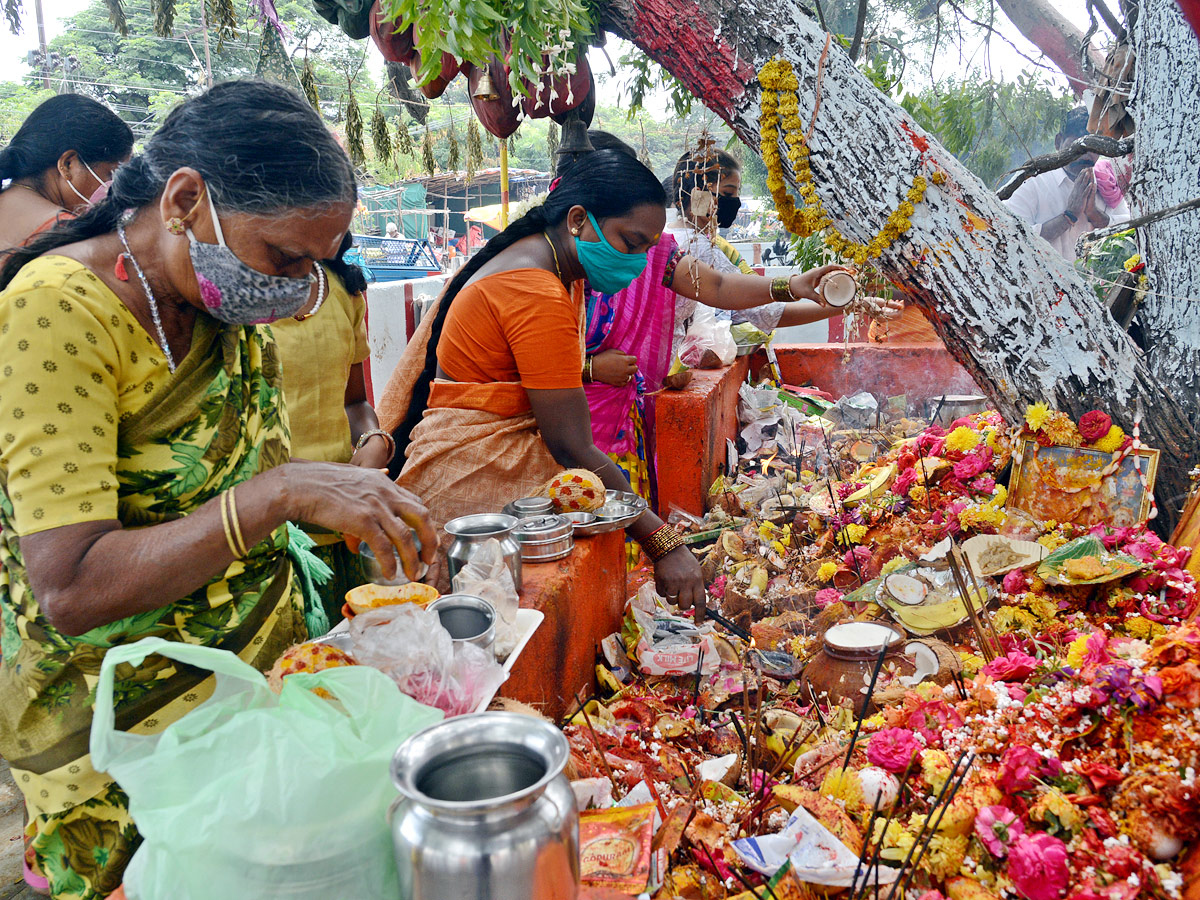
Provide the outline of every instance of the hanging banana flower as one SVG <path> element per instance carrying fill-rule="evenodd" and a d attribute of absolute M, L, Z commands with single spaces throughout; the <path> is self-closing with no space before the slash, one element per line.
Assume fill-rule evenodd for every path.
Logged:
<path fill-rule="evenodd" d="M 454 124 L 453 114 L 451 114 L 449 122 L 448 133 L 447 135 L 449 144 L 448 159 L 448 170 L 452 172 L 457 172 L 461 161 L 461 152 Z"/>
<path fill-rule="evenodd" d="M 546 142 L 551 165 L 553 166 L 560 145 L 559 132 L 557 125 L 552 120 L 548 124 Z"/>
<path fill-rule="evenodd" d="M 121 0 L 106 0 L 105 4 L 109 14 L 109 18 L 114 30 L 123 37 L 128 37 L 128 26 Z"/>
<path fill-rule="evenodd" d="M 300 74 L 300 84 L 303 93 L 315 110 L 320 113 L 320 104 L 315 73 L 311 61 L 306 58 Z"/>
<path fill-rule="evenodd" d="M 157 0 L 151 4 L 155 19 L 154 26 L 154 33 L 161 37 L 171 37 L 176 14 L 176 0 Z"/>
<path fill-rule="evenodd" d="M 483 166 L 483 151 L 479 127 L 476 119 L 471 115 L 467 128 L 466 179 L 468 184 L 472 181 L 476 172 Z"/>
<path fill-rule="evenodd" d="M 421 150 L 422 154 L 422 165 L 429 176 L 436 174 L 437 168 L 437 164 L 434 152 L 432 135 L 429 129 L 427 121 Z"/>
<path fill-rule="evenodd" d="M 415 147 L 410 133 L 407 126 L 404 121 L 403 114 L 399 114 L 396 120 L 396 138 L 394 142 L 394 148 L 397 155 L 409 156 L 413 156 L 415 152 Z"/>
<path fill-rule="evenodd" d="M 365 163 L 366 157 L 363 134 L 363 123 L 360 109 L 351 84 L 346 109 L 346 139 L 348 151 L 353 165 L 360 166 Z"/>
<path fill-rule="evenodd" d="M 390 163 L 393 156 L 393 147 L 386 119 L 377 101 L 371 122 L 372 140 L 377 161 L 381 163 Z"/>

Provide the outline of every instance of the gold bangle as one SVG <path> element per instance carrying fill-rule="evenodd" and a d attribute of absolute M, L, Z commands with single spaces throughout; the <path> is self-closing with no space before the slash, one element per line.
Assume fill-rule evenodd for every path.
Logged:
<path fill-rule="evenodd" d="M 221 515 L 222 523 L 227 543 L 233 557 L 237 559 L 243 558 L 236 545 L 231 531 L 230 522 L 227 506 L 227 502 L 229 491 L 224 491 L 219 496 L 219 504 Z"/>
<path fill-rule="evenodd" d="M 779 302 L 789 302 L 795 298 L 790 289 L 790 276 L 785 277 L 781 276 L 772 279 L 771 283 L 770 292 L 772 300 Z"/>
<path fill-rule="evenodd" d="M 588 354 L 585 358 L 585 362 L 582 375 L 582 378 L 585 383 L 593 383 L 593 373 L 592 369 L 593 357 Z"/>
<path fill-rule="evenodd" d="M 653 562 L 657 562 L 668 554 L 684 544 L 682 536 L 672 527 L 665 524 L 640 542 L 644 551 Z"/>
<path fill-rule="evenodd" d="M 396 450 L 396 445 L 394 437 L 387 431 L 381 428 L 377 428 L 365 432 L 361 434 L 355 446 L 354 451 L 356 452 L 362 449 L 371 437 L 378 436 L 384 438 L 388 448 L 388 455 L 387 462 L 389 463 L 393 460 Z"/>
<path fill-rule="evenodd" d="M 232 528 L 237 544 L 240 549 L 240 557 L 243 558 L 249 555 L 249 549 L 246 545 L 240 527 L 240 521 L 236 509 L 235 492 L 235 488 L 229 488 L 226 492 L 229 498 L 229 511 Z"/>

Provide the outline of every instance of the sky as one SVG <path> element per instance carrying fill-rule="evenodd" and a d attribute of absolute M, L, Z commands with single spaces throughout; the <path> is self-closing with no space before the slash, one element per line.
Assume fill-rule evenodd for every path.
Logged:
<path fill-rule="evenodd" d="M 991 69 L 995 77 L 1014 79 L 1021 70 L 1035 68 L 1021 54 L 1037 58 L 1041 54 L 1002 17 L 998 15 L 996 25 L 1003 38 L 993 38 L 989 49 Z M 33 0 L 24 0 L 24 29 L 20 35 L 13 36 L 6 27 L 0 26 L 0 81 L 18 80 L 28 72 L 24 62 L 28 52 L 38 46 Z M 983 50 L 969 45 L 962 54 L 955 48 L 940 52 L 934 76 L 941 77 L 971 66 L 983 68 L 986 64 Z M 598 73 L 600 105 L 616 105 L 621 96 L 623 79 L 608 77 L 609 65 L 603 53 L 593 47 L 588 57 L 594 71 Z M 63 32 L 63 20 L 85 8 L 91 0 L 43 0 L 48 41 Z M 1087 22 L 1086 0 L 1057 0 L 1056 5 L 1072 22 Z M 667 118 L 665 97 L 648 98 L 647 111 L 655 118 Z M 629 47 L 621 41 L 610 39 L 607 51 L 614 61 Z M 380 74 L 384 63 L 372 43 L 370 47 L 371 68 Z"/>

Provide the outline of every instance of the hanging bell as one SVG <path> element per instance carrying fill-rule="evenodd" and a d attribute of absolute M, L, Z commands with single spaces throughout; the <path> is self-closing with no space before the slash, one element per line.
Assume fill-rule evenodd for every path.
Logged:
<path fill-rule="evenodd" d="M 472 93 L 472 98 L 483 101 L 495 101 L 500 99 L 500 95 L 496 90 L 490 76 L 489 68 L 483 68 L 477 85 Z"/>
<path fill-rule="evenodd" d="M 562 124 L 562 139 L 557 152 L 557 171 L 562 172 L 582 156 L 595 150 L 589 139 L 587 125 L 579 115 L 577 110 L 571 110 Z"/>

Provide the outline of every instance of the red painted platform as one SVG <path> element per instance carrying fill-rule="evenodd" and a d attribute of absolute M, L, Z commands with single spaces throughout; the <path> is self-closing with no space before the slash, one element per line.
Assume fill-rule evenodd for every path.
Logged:
<path fill-rule="evenodd" d="M 606 636 L 620 629 L 626 594 L 624 531 L 578 539 L 571 555 L 557 562 L 523 565 L 521 607 L 542 610 L 546 618 L 516 661 L 508 681 L 501 687 L 499 695 L 533 705 L 555 722 L 572 712 L 576 693 L 592 694 L 597 645 Z"/>

